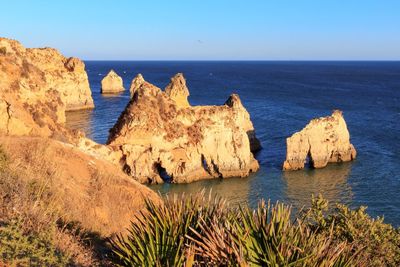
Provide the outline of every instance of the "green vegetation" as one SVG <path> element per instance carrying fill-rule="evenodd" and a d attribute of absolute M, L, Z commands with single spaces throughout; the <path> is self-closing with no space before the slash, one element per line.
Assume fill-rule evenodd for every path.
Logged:
<path fill-rule="evenodd" d="M 205 197 L 203 193 L 197 196 L 167 197 L 163 205 L 158 205 L 148 202 L 146 211 L 136 216 L 126 236 L 121 235 L 110 241 L 120 266 L 400 266 L 400 231 L 387 224 L 384 224 L 382 219 L 372 219 L 365 212 L 365 208 L 353 210 L 338 204 L 335 210 L 328 211 L 328 202 L 321 197 L 313 198 L 311 208 L 293 216 L 291 207 L 278 203 L 274 205 L 260 201 L 258 207 L 254 210 L 246 206 L 235 208 L 229 207 L 226 202 L 218 198 Z"/>

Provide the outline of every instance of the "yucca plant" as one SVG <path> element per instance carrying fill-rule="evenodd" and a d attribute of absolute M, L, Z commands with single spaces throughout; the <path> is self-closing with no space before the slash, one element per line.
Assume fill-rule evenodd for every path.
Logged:
<path fill-rule="evenodd" d="M 198 229 L 200 220 L 206 220 L 217 217 L 223 219 L 225 211 L 225 201 L 219 198 L 212 198 L 210 193 L 208 199 L 203 191 L 201 194 L 188 197 L 175 195 L 172 197 L 166 197 L 164 204 L 156 204 L 146 200 L 146 210 L 135 217 L 128 232 L 127 236 L 119 235 L 111 241 L 113 250 L 119 259 L 122 266 L 182 266 L 186 262 L 186 267 L 193 258 L 193 254 L 189 255 L 191 250 L 191 241 L 185 237 L 189 234 L 189 228 Z"/>

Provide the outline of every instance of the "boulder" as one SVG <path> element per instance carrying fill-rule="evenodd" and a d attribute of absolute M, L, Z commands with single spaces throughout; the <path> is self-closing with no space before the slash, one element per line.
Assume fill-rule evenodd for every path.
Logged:
<path fill-rule="evenodd" d="M 101 84 L 101 93 L 104 94 L 113 94 L 122 92 L 125 90 L 123 86 L 123 81 L 121 77 L 113 70 L 112 70 L 102 79 Z"/>
<path fill-rule="evenodd" d="M 331 162 L 339 162 L 350 161 L 356 158 L 356 151 L 354 147 L 350 142 L 350 135 L 341 111 L 335 110 L 331 116 L 318 118 L 311 120 L 309 124 L 299 132 L 286 139 L 287 149 L 286 159 L 283 165 L 283 170 L 296 170 L 303 169 L 308 158 L 311 167 L 316 168 L 322 168 Z"/>
<path fill-rule="evenodd" d="M 188 91 L 182 74 L 178 74 L 172 79 L 165 92 L 159 88 L 147 82 L 142 83 L 110 132 L 107 144 L 114 150 L 120 150 L 122 154 L 120 162 L 124 171 L 142 183 L 160 183 L 167 181 L 174 183 L 186 183 L 202 179 L 234 177 L 244 177 L 257 170 L 259 166 L 251 151 L 251 143 L 257 140 L 254 134 L 250 140 L 247 132 L 255 132 L 248 113 L 241 103 L 239 96 L 233 94 L 223 106 L 189 106 L 187 101 Z"/>
<path fill-rule="evenodd" d="M 130 95 L 132 98 L 134 94 L 140 87 L 145 81 L 142 75 L 142 74 L 139 73 L 136 77 L 132 80 L 130 88 Z"/>

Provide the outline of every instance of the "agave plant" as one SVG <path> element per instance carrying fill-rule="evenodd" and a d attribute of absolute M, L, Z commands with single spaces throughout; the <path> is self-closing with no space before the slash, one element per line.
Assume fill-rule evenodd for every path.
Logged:
<path fill-rule="evenodd" d="M 225 201 L 219 198 L 213 198 L 210 193 L 208 199 L 203 192 L 190 197 L 180 196 L 167 197 L 162 205 L 147 201 L 145 211 L 136 216 L 129 229 L 127 236 L 119 235 L 111 241 L 113 250 L 123 266 L 183 266 L 186 259 L 186 267 L 193 259 L 191 241 L 185 237 L 189 234 L 189 228 L 198 229 L 200 220 L 206 220 L 217 217 L 223 219 L 225 210 Z"/>

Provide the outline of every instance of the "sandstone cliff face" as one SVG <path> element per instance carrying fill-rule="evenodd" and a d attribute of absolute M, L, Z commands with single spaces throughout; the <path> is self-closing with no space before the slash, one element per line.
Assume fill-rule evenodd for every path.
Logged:
<path fill-rule="evenodd" d="M 0 112 L 2 118 L 0 122 L 0 132 L 15 135 L 34 135 L 51 136 L 57 129 L 61 131 L 61 124 L 65 122 L 65 111 L 70 110 L 94 107 L 87 76 L 83 62 L 75 58 L 64 58 L 57 50 L 49 48 L 37 49 L 26 49 L 19 42 L 0 37 Z"/>
<path fill-rule="evenodd" d="M 294 134 L 290 137 L 286 139 L 287 147 L 287 151 L 286 160 L 283 165 L 283 170 L 294 170 L 303 169 L 308 157 L 310 161 L 310 165 L 315 168 L 323 168 L 330 162 L 340 162 L 353 160 L 356 156 L 356 151 L 354 147 L 350 142 L 350 137 L 349 132 L 341 111 L 335 110 L 331 116 L 323 117 L 311 120 L 309 124 L 302 130 Z"/>
<path fill-rule="evenodd" d="M 232 95 L 224 106 L 189 106 L 187 99 L 189 94 L 183 77 L 180 73 L 172 79 L 165 92 L 147 82 L 142 83 L 110 132 L 108 144 L 114 150 L 119 150 L 123 153 L 120 162 L 126 172 L 142 183 L 161 183 L 166 180 L 175 183 L 184 183 L 202 179 L 221 177 L 246 176 L 260 168 L 252 153 L 250 142 L 256 139 L 249 140 L 247 132 L 254 131 L 249 115 L 241 103 L 238 95 Z"/>
<path fill-rule="evenodd" d="M 57 50 L 50 48 L 26 48 L 16 41 L 4 38 L 0 38 L 0 90 L 3 94 L 6 91 L 19 94 L 20 98 L 29 102 L 35 102 L 46 99 L 42 96 L 50 91 L 58 91 L 60 100 L 64 105 L 65 110 L 71 110 L 93 108 L 94 106 L 84 63 L 80 60 L 76 58 L 67 58 L 60 54 Z"/>
<path fill-rule="evenodd" d="M 113 70 L 112 70 L 102 79 L 101 84 L 101 93 L 104 94 L 110 94 L 119 93 L 125 90 L 123 86 L 123 81 L 121 77 Z"/>
<path fill-rule="evenodd" d="M 130 88 L 130 95 L 132 98 L 135 93 L 145 81 L 142 75 L 140 74 L 139 74 L 132 80 Z"/>

